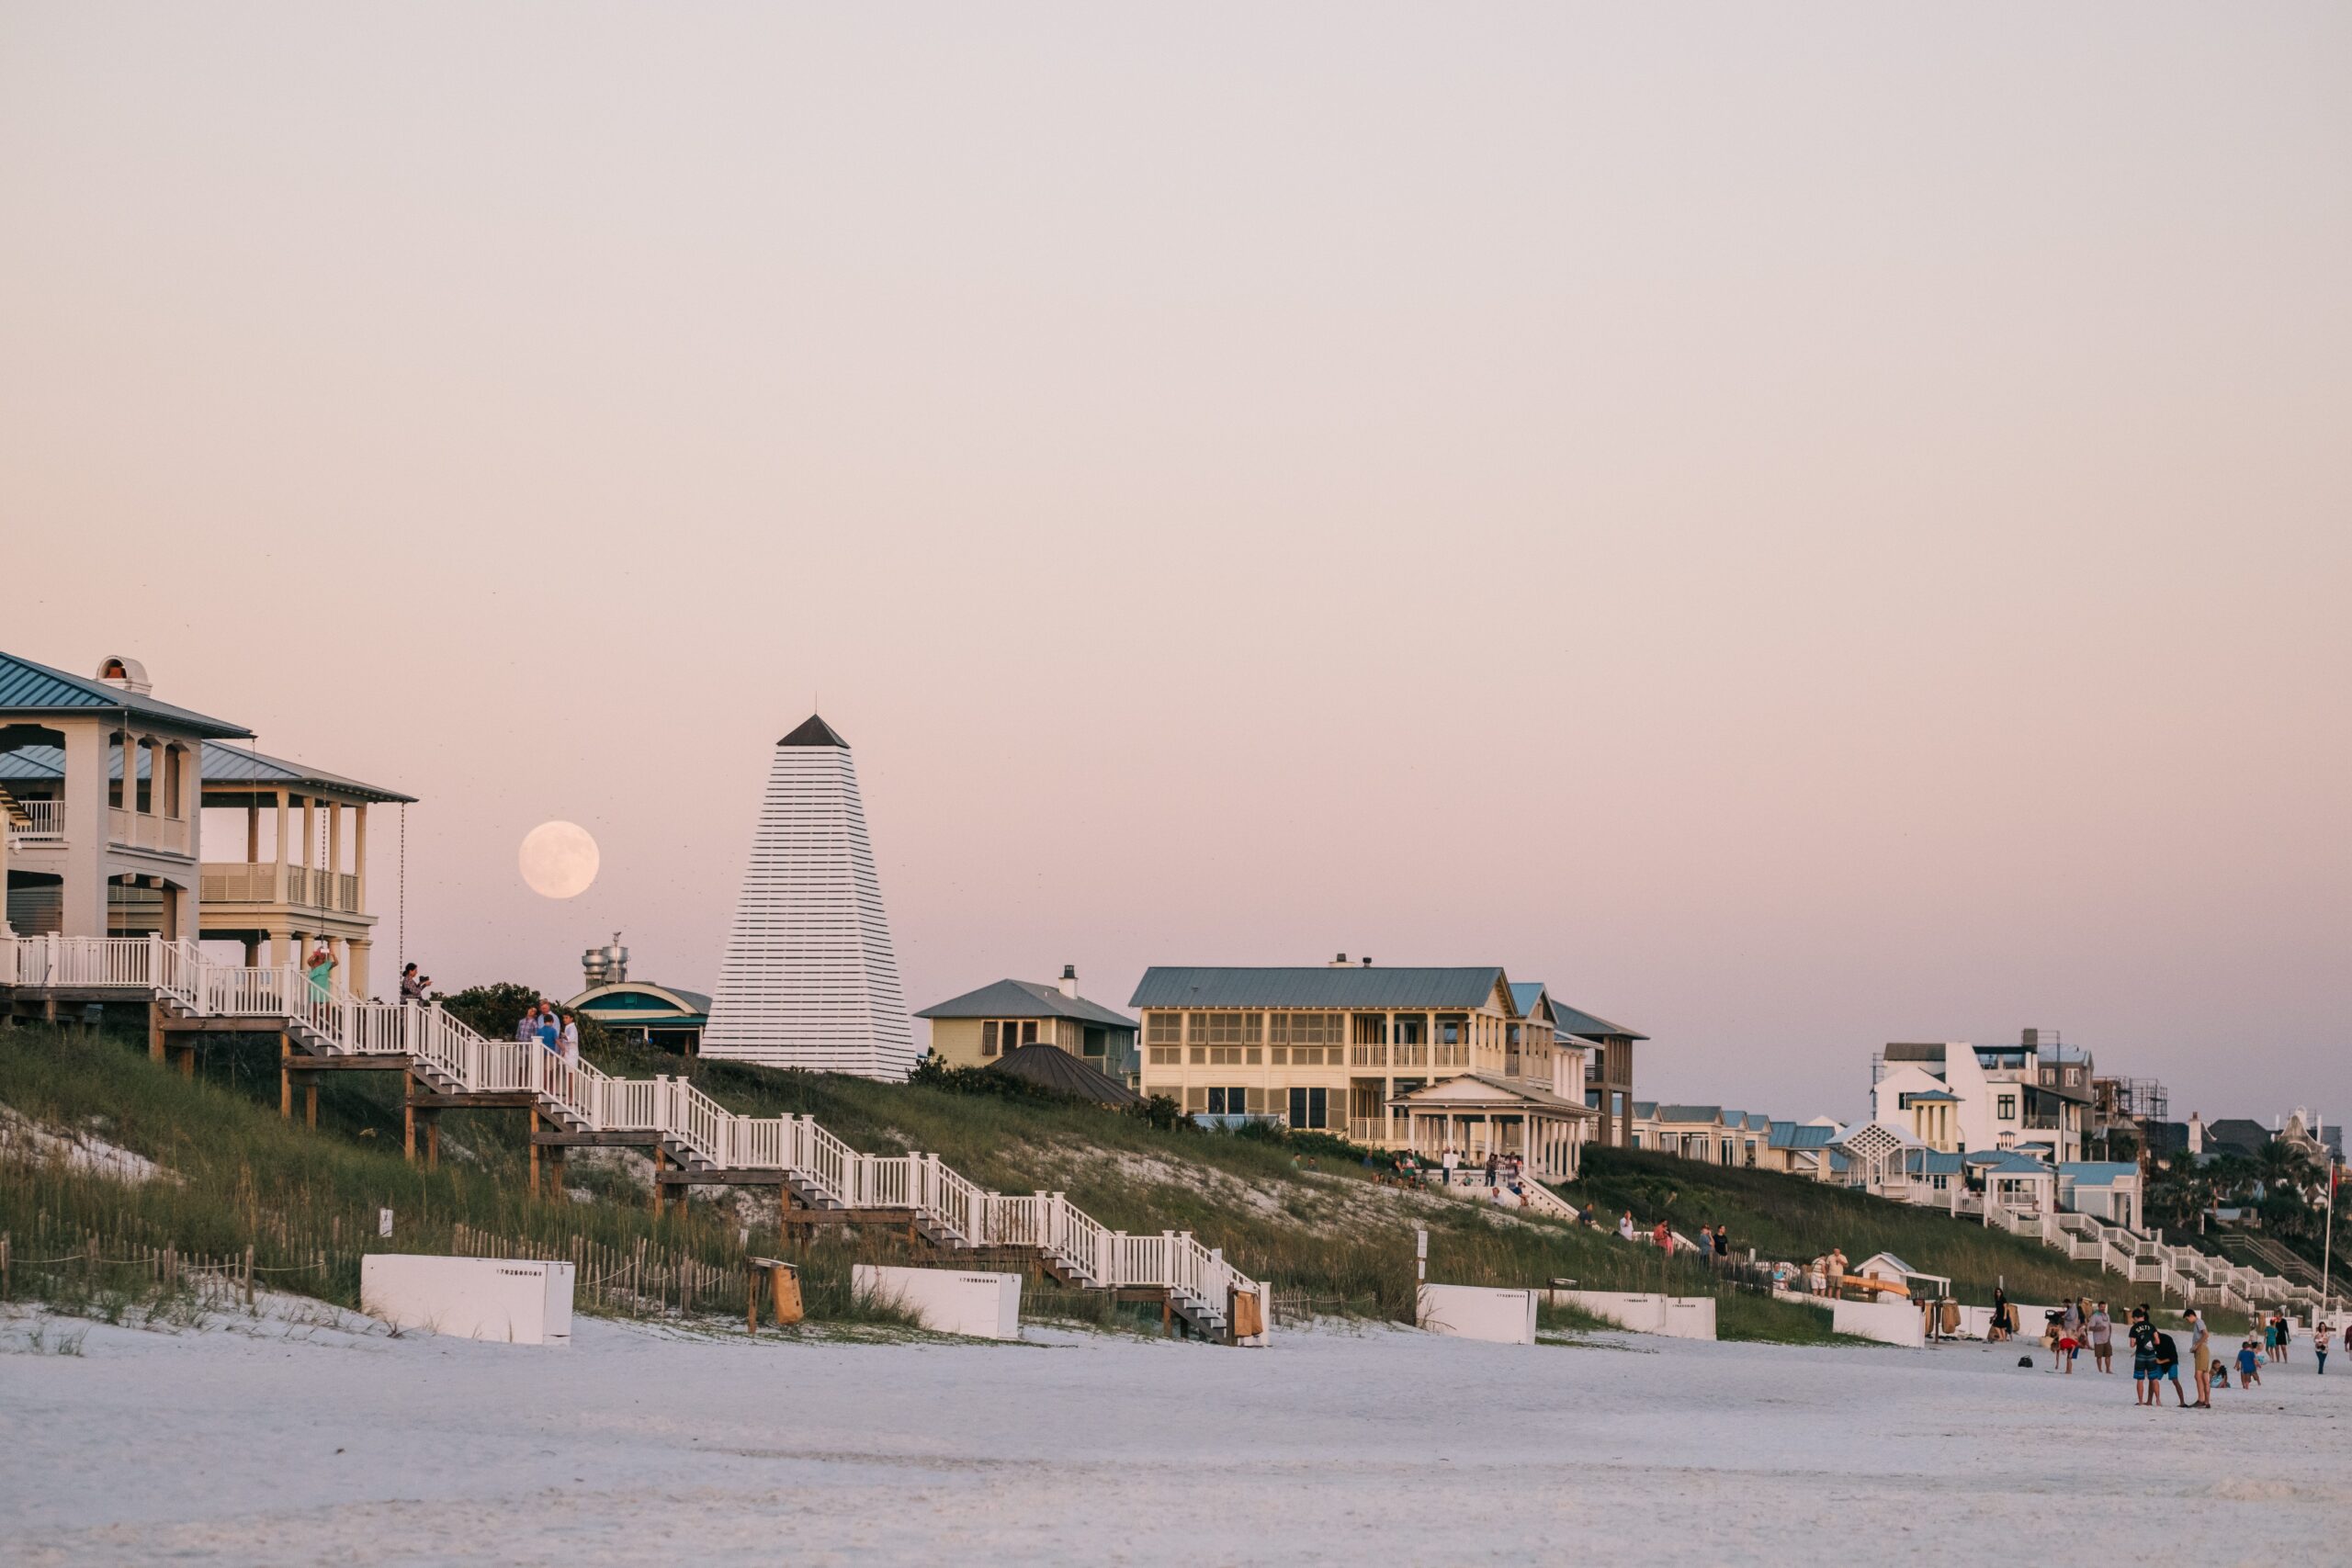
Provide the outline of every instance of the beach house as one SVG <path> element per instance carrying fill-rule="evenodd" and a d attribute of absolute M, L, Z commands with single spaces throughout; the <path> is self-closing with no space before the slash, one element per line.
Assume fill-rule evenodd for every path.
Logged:
<path fill-rule="evenodd" d="M 1329 965 L 1291 967 L 1151 967 L 1129 1001 L 1141 1014 L 1144 1093 L 1170 1095 L 1194 1116 L 1277 1119 L 1295 1128 L 1329 1130 L 1368 1145 L 1438 1156 L 1448 1146 L 1482 1158 L 1487 1152 L 1521 1155 L 1537 1176 L 1566 1180 L 1577 1170 L 1578 1150 L 1604 1116 L 1588 1102 L 1587 1054 L 1594 1042 L 1576 1027 L 1591 1016 L 1556 1005 L 1542 986 L 1513 987 L 1501 966 L 1380 967 L 1342 957 Z"/>
<path fill-rule="evenodd" d="M 141 936 L 237 943 L 246 965 L 298 963 L 321 940 L 336 954 L 339 982 L 356 996 L 371 995 L 374 924 L 368 874 L 370 807 L 411 802 L 411 795 L 256 750 L 249 728 L 159 700 L 144 667 L 132 657 L 108 656 L 88 678 L 0 652 L 0 813 L 9 824 L 0 859 L 7 893 L 0 931 L 74 937 Z"/>
<path fill-rule="evenodd" d="M 1137 1021 L 1080 995 L 1075 965 L 1065 964 L 1058 981 L 1049 984 L 1006 978 L 918 1010 L 914 1016 L 930 1021 L 932 1051 L 948 1066 L 989 1066 L 1024 1045 L 1044 1044 L 1057 1047 L 1122 1085 L 1134 1089 L 1138 1076 Z"/>

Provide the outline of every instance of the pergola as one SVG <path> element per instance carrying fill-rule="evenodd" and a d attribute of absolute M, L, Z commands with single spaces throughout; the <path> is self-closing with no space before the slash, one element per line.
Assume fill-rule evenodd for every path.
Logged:
<path fill-rule="evenodd" d="M 1490 1154 L 1520 1156 L 1537 1179 L 1556 1181 L 1572 1180 L 1577 1173 L 1579 1147 L 1601 1118 L 1599 1112 L 1542 1089 L 1482 1073 L 1469 1073 L 1439 1081 L 1389 1100 L 1389 1109 L 1404 1118 L 1407 1146 L 1424 1158 L 1439 1158 L 1449 1146 L 1477 1161 Z"/>

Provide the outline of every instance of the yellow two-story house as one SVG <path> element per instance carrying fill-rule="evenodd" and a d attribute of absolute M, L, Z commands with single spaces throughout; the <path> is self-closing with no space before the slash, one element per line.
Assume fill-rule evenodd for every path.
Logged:
<path fill-rule="evenodd" d="M 1187 1113 L 1204 1120 L 1271 1119 L 1298 1129 L 1327 1130 L 1375 1148 L 1409 1149 L 1433 1160 L 1451 1148 L 1474 1160 L 1492 1153 L 1519 1155 L 1540 1178 L 1562 1181 L 1576 1174 L 1578 1149 L 1600 1116 L 1586 1105 L 1585 1040 L 1561 1032 L 1542 986 L 1512 987 L 1501 966 L 1386 968 L 1342 963 L 1307 967 L 1152 967 L 1143 977 L 1129 1005 L 1142 1013 L 1142 1092 L 1177 1099 Z"/>

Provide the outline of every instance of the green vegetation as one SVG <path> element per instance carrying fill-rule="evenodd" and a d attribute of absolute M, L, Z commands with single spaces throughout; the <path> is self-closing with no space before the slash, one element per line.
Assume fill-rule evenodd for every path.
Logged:
<path fill-rule="evenodd" d="M 1805 1262 L 1838 1247 L 1856 1264 L 1879 1251 L 1891 1251 L 1915 1269 L 1950 1278 L 1959 1300 L 1988 1305 L 1996 1283 L 2020 1303 L 2053 1303 L 2073 1294 L 2120 1303 L 2136 1298 L 2124 1280 L 2034 1241 L 1941 1213 L 1781 1173 L 1713 1166 L 1649 1151 L 1589 1147 L 1581 1182 L 1568 1191 L 1573 1200 L 1592 1201 L 1603 1216 L 1631 1210 L 1642 1224 L 1664 1217 L 1689 1235 L 1701 1225 L 1725 1224 L 1736 1255 L 1753 1247 L 1760 1258 Z"/>
<path fill-rule="evenodd" d="M 560 1204 L 532 1198 L 520 1112 L 445 1111 L 441 1167 L 431 1172 L 403 1160 L 397 1075 L 347 1072 L 321 1075 L 318 1132 L 280 1119 L 275 1037 L 208 1037 L 193 1081 L 151 1064 L 140 1041 L 39 1026 L 0 1032 L 0 1102 L 41 1123 L 86 1131 L 156 1161 L 177 1178 L 127 1185 L 53 1162 L 0 1159 L 0 1223 L 25 1258 L 74 1251 L 83 1237 L 213 1256 L 254 1247 L 264 1282 L 351 1305 L 380 1207 L 396 1211 L 395 1245 L 406 1250 L 499 1251 L 582 1259 L 583 1310 L 742 1312 L 742 1255 L 781 1247 L 770 1191 L 701 1192 L 655 1221 L 633 1155 L 594 1159 L 576 1151 L 565 1178 L 576 1201 Z M 1040 1093 L 970 1092 L 952 1081 L 898 1085 L 681 1059 L 608 1041 L 598 1064 L 617 1074 L 684 1073 L 731 1109 L 753 1114 L 806 1113 L 866 1152 L 931 1151 L 981 1183 L 1006 1191 L 1059 1190 L 1108 1225 L 1138 1233 L 1189 1228 L 1290 1302 L 1365 1316 L 1409 1321 L 1413 1312 L 1413 1231 L 1430 1232 L 1430 1278 L 1458 1283 L 1536 1286 L 1565 1277 L 1591 1289 L 1733 1294 L 1695 1259 L 1668 1260 L 1609 1235 L 1376 1183 L 1359 1152 L 1335 1139 L 1212 1134 Z M 903 1260 L 904 1240 L 881 1235 L 815 1247 L 802 1285 L 812 1320 L 859 1321 L 846 1281 L 852 1262 Z M 1725 1334 L 1802 1342 L 1827 1337 L 1817 1314 L 1758 1295 L 1724 1310 Z M 1036 1291 L 1032 1313 L 1082 1323 L 1120 1321 L 1098 1296 Z"/>

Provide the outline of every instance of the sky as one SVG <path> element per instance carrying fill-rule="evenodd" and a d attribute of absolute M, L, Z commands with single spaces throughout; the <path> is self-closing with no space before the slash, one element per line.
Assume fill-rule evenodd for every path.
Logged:
<path fill-rule="evenodd" d="M 1648 1034 L 1640 1092 L 1798 1116 L 1864 1114 L 1872 1048 L 2054 1028 L 2111 1071 L 2165 1078 L 2176 1114 L 2351 1113 L 2352 690 L 2352 10 L 2339 5 L 1568 6 L 0 5 L 0 649 L 81 672 L 112 653 L 143 660 L 162 697 L 250 725 L 266 750 L 408 791 L 404 921 L 390 919 L 399 832 L 374 828 L 381 953 L 419 957 L 443 987 L 511 977 L 569 995 L 582 950 L 622 930 L 639 978 L 712 983 L 773 742 L 817 706 L 853 742 L 910 1006 L 1075 963 L 1088 995 L 1120 1005 L 1148 964 L 1491 964 Z M 543 819 L 576 820 L 601 844 L 599 880 L 566 904 L 524 887 L 515 846 Z"/>

